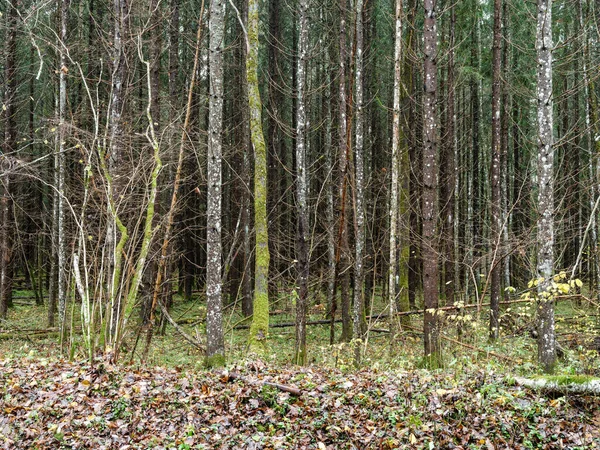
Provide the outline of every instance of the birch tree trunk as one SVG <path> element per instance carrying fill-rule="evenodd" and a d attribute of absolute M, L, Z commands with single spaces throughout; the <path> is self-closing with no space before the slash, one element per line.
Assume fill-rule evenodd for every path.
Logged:
<path fill-rule="evenodd" d="M 207 302 L 207 362 L 209 366 L 224 364 L 224 341 L 222 323 L 222 260 L 221 223 L 222 157 L 223 97 L 223 47 L 225 4 L 225 0 L 211 0 L 210 7 L 209 32 L 209 59 L 210 77 L 208 141 L 207 176 L 208 183 L 207 198 L 207 278 L 206 282 Z"/>
<path fill-rule="evenodd" d="M 67 244 L 66 240 L 65 207 L 65 182 L 66 160 L 65 150 L 66 128 L 65 124 L 67 96 L 67 70 L 66 45 L 68 16 L 70 4 L 70 0 L 62 0 L 61 5 L 61 24 L 60 35 L 61 43 L 59 47 L 60 68 L 59 73 L 59 128 L 58 137 L 59 141 L 58 166 L 56 169 L 58 173 L 58 184 L 57 188 L 58 196 L 58 278 L 57 285 L 59 325 L 61 344 L 66 337 L 66 303 L 67 287 L 66 282 L 68 265 L 66 259 L 66 248 Z"/>
<path fill-rule="evenodd" d="M 355 364 L 360 363 L 361 341 L 363 337 L 364 273 L 363 261 L 365 240 L 364 183 L 364 163 L 363 159 L 364 141 L 363 69 L 363 46 L 364 42 L 363 17 L 363 0 L 356 0 L 355 10 L 356 18 L 356 33 L 355 88 L 356 111 L 355 162 L 354 166 L 355 172 L 354 180 L 355 196 L 355 215 L 356 219 L 354 275 L 353 328 L 353 336 L 356 341 L 355 347 Z"/>
<path fill-rule="evenodd" d="M 336 259 L 336 270 L 341 282 L 342 330 L 341 341 L 345 342 L 350 340 L 352 331 L 350 327 L 349 304 L 349 253 L 347 209 L 348 171 L 349 149 L 347 131 L 347 115 L 346 64 L 347 52 L 346 19 L 346 0 L 339 0 L 340 9 L 339 38 L 338 105 L 339 110 L 338 125 L 339 153 L 338 157 L 339 177 L 339 214 L 338 245 Z M 330 342 L 333 343 L 333 321 L 332 323 Z M 334 320 L 335 312 L 334 309 L 330 319 Z M 333 308 L 336 306 L 334 301 Z"/>
<path fill-rule="evenodd" d="M 552 0 L 537 0 L 537 27 L 536 46 L 538 67 L 537 72 L 537 89 L 538 155 L 538 178 L 539 182 L 537 236 L 538 250 L 537 273 L 544 280 L 538 284 L 539 302 L 539 312 L 538 357 L 545 372 L 549 373 L 554 370 L 556 359 L 555 326 L 554 315 L 554 302 L 548 290 L 551 286 L 554 267 L 553 249 L 554 239 L 554 223 L 553 165 L 554 160 L 553 145 L 553 111 L 552 88 L 552 53 L 553 49 L 552 32 Z"/>
<path fill-rule="evenodd" d="M 395 11 L 395 41 L 394 64 L 394 74 L 392 140 L 391 171 L 390 204 L 390 228 L 388 282 L 388 302 L 390 314 L 390 344 L 394 344 L 396 337 L 396 323 L 395 319 L 396 307 L 396 280 L 397 258 L 397 239 L 396 235 L 398 224 L 398 202 L 400 159 L 400 106 L 401 74 L 402 62 L 401 58 L 402 40 L 402 0 L 396 0 Z"/>
<path fill-rule="evenodd" d="M 502 228 L 501 205 L 501 170 L 500 166 L 501 158 L 501 70 L 502 20 L 501 16 L 502 6 L 502 0 L 494 0 L 494 19 L 492 69 L 493 80 L 492 89 L 492 165 L 491 169 L 492 213 L 492 221 L 491 225 L 492 233 L 492 250 L 494 256 L 492 260 L 490 311 L 489 335 L 491 340 L 496 340 L 499 335 L 499 305 L 501 292 L 501 279 L 500 248 Z"/>
<path fill-rule="evenodd" d="M 439 301 L 438 252 L 437 220 L 438 216 L 438 166 L 437 161 L 438 139 L 438 122 L 436 98 L 437 94 L 437 45 L 436 0 L 424 0 L 425 19 L 424 24 L 424 92 L 423 163 L 423 192 L 422 203 L 423 225 L 423 290 L 425 311 L 424 316 L 424 340 L 425 362 L 429 367 L 439 367 L 441 363 L 441 350 L 438 337 L 439 333 L 439 323 L 437 309 Z"/>
<path fill-rule="evenodd" d="M 248 24 L 247 33 L 248 55 L 246 61 L 246 70 L 250 116 L 251 139 L 254 150 L 254 160 L 255 164 L 254 177 L 254 204 L 256 245 L 255 260 L 253 315 L 249 336 L 250 352 L 265 353 L 267 346 L 269 319 L 268 273 L 270 257 L 268 243 L 267 212 L 267 168 L 266 147 L 262 127 L 261 111 L 262 107 L 258 83 L 259 13 L 258 0 L 248 0 Z"/>
<path fill-rule="evenodd" d="M 308 217 L 309 213 L 307 203 L 307 172 L 306 149 L 308 124 L 306 106 L 306 87 L 308 51 L 308 0 L 300 0 L 298 5 L 299 9 L 299 29 L 297 71 L 296 150 L 296 197 L 298 214 L 296 244 L 298 288 L 298 297 L 296 303 L 296 336 L 294 362 L 300 365 L 306 364 L 306 321 L 308 294 L 309 256 L 308 242 L 309 224 Z"/>

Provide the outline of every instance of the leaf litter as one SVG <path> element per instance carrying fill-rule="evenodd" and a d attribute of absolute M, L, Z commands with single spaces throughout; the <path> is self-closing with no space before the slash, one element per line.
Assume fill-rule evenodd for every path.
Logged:
<path fill-rule="evenodd" d="M 487 449 L 600 449 L 599 399 L 579 396 L 553 398 L 507 383 L 502 375 L 483 370 L 457 373 L 420 371 L 393 372 L 370 369 L 352 373 L 344 373 L 333 369 L 295 367 L 271 368 L 256 362 L 235 367 L 237 379 L 214 372 L 198 372 L 152 367 L 115 366 L 100 362 L 94 365 L 53 360 L 25 359 L 0 361 L 0 447 L 6 449 L 275 449 Z M 301 389 L 299 396 L 279 390 L 277 384 Z"/>

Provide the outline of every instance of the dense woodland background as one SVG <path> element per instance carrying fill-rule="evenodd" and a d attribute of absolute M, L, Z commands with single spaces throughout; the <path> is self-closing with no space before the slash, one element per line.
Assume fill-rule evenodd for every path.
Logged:
<path fill-rule="evenodd" d="M 206 350 L 209 364 L 220 364 L 225 353 L 223 311 L 234 311 L 252 319 L 250 347 L 259 352 L 267 348 L 268 298 L 272 310 L 295 306 L 296 340 L 295 363 L 307 363 L 306 320 L 312 312 L 331 322 L 330 342 L 354 342 L 356 362 L 364 351 L 365 316 L 388 315 L 392 349 L 403 325 L 400 312 L 424 309 L 425 358 L 433 366 L 441 364 L 439 337 L 442 322 L 437 307 L 449 306 L 460 317 L 473 305 L 488 319 L 491 340 L 502 334 L 500 302 L 523 293 L 539 305 L 540 360 L 546 370 L 553 370 L 556 356 L 553 303 L 561 297 L 582 291 L 595 306 L 600 292 L 597 207 L 600 196 L 598 79 L 600 3 L 594 0 L 521 1 L 509 0 L 370 0 L 230 0 L 112 0 L 4 0 L 2 4 L 2 129 L 0 237 L 0 316 L 6 318 L 22 289 L 32 292 L 38 305 L 47 307 L 47 326 L 59 326 L 62 343 L 82 340 L 90 358 L 100 350 L 118 355 L 122 341 L 130 339 L 143 359 L 158 324 L 177 324 L 168 313 L 174 298 L 203 300 L 207 336 L 192 336 L 180 330 L 186 340 Z"/>

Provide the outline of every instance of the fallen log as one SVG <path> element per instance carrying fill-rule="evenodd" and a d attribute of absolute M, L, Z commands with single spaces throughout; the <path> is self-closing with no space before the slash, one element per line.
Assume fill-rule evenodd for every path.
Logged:
<path fill-rule="evenodd" d="M 600 395 L 600 379 L 587 376 L 568 376 L 549 376 L 534 378 L 515 377 L 514 379 L 517 384 L 527 388 L 541 391 L 552 394 L 572 394 L 595 395 Z"/>
<path fill-rule="evenodd" d="M 281 391 L 289 393 L 296 396 L 301 396 L 303 392 L 299 389 L 294 387 L 276 383 L 266 381 L 258 380 L 253 380 L 243 376 L 236 372 L 228 372 L 226 371 L 222 373 L 222 380 L 225 382 L 239 380 L 245 383 L 253 385 L 257 385 L 273 387 Z"/>

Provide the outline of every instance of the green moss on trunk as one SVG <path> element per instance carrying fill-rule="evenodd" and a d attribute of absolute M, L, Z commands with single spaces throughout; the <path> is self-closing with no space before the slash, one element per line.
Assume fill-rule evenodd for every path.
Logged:
<path fill-rule="evenodd" d="M 268 273 L 270 258 L 268 243 L 267 212 L 267 169 L 266 146 L 262 128 L 262 120 L 261 115 L 262 105 L 258 82 L 258 53 L 259 43 L 258 36 L 259 20 L 257 0 L 248 0 L 248 53 L 246 61 L 246 70 L 250 118 L 251 139 L 254 150 L 255 163 L 254 186 L 255 229 L 256 237 L 255 284 L 253 306 L 253 317 L 249 335 L 249 346 L 251 352 L 261 355 L 266 354 L 269 322 Z"/>

